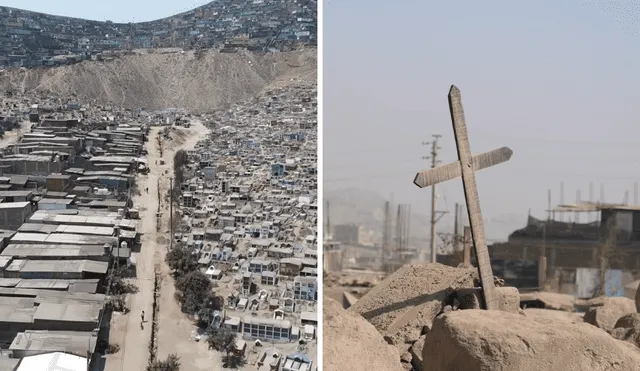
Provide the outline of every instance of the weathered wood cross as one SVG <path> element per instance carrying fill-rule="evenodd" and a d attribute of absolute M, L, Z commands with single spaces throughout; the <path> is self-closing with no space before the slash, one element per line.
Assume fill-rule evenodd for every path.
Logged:
<path fill-rule="evenodd" d="M 451 116 L 459 160 L 436 168 L 421 171 L 416 174 L 414 182 L 418 187 L 423 188 L 447 181 L 458 177 L 462 178 L 472 238 L 475 248 L 476 259 L 483 292 L 485 309 L 496 309 L 494 289 L 494 280 L 484 230 L 483 222 L 475 178 L 475 172 L 508 161 L 512 155 L 512 150 L 507 147 L 501 148 L 473 156 L 471 154 L 460 90 L 455 86 L 451 86 L 448 97 Z"/>

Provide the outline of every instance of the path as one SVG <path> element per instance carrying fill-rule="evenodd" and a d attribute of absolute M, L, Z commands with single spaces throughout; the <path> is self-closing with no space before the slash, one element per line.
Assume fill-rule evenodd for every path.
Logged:
<path fill-rule="evenodd" d="M 162 278 L 159 302 L 159 313 L 158 346 L 157 355 L 158 359 L 165 359 L 169 354 L 173 353 L 180 357 L 181 371 L 194 371 L 220 369 L 222 365 L 220 353 L 208 349 L 206 342 L 198 343 L 189 339 L 196 327 L 186 315 L 182 313 L 179 305 L 174 298 L 175 289 L 173 280 L 170 276 L 170 272 L 166 264 L 162 264 Z M 202 124 L 196 122 L 191 125 L 191 131 L 198 135 L 190 135 L 187 140 L 181 147 L 185 149 L 193 149 L 197 141 L 207 135 L 208 131 Z M 169 235 L 169 224 L 163 224 L 165 234 Z M 163 214 L 169 215 L 168 204 Z M 161 254 L 163 259 L 167 250 L 163 250 Z M 167 187 L 170 180 L 166 179 Z M 173 167 L 171 160 L 171 168 Z"/>
<path fill-rule="evenodd" d="M 137 180 L 141 194 L 133 198 L 134 205 L 139 208 L 141 220 L 139 230 L 142 235 L 142 247 L 140 253 L 133 252 L 132 256 L 136 263 L 137 278 L 132 279 L 140 291 L 129 296 L 128 304 L 130 309 L 129 314 L 115 314 L 111 324 L 110 343 L 120 345 L 120 352 L 107 356 L 106 371 L 145 370 L 149 359 L 149 346 L 151 335 L 151 321 L 153 297 L 154 269 L 156 265 L 163 266 L 168 242 L 168 230 L 169 220 L 168 205 L 163 201 L 161 206 L 168 212 L 162 212 L 162 233 L 156 232 L 156 213 L 158 206 L 158 184 L 161 197 L 167 194 L 173 166 L 173 156 L 179 149 L 191 149 L 203 136 L 204 126 L 196 122 L 190 129 L 180 128 L 175 129 L 183 132 L 186 140 L 182 143 L 170 141 L 163 144 L 163 158 L 166 164 L 160 165 L 160 149 L 156 138 L 163 127 L 151 127 L 147 144 L 149 175 L 139 176 Z M 140 314 L 145 311 L 144 329 L 140 325 Z M 167 299 L 161 297 L 160 311 Z M 159 322 L 160 330 L 164 324 Z M 147 186 L 149 191 L 145 192 Z"/>

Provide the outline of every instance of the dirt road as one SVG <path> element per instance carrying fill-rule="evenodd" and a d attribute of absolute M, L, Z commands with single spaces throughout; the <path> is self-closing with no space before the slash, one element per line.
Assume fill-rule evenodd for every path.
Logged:
<path fill-rule="evenodd" d="M 134 197 L 134 204 L 140 211 L 141 222 L 139 230 L 143 235 L 141 252 L 131 252 L 136 264 L 136 278 L 131 281 L 137 285 L 139 292 L 130 295 L 128 302 L 130 312 L 126 314 L 115 314 L 111 324 L 110 343 L 120 345 L 120 352 L 107 356 L 106 371 L 145 370 L 148 363 L 150 343 L 154 277 L 154 269 L 157 265 L 163 272 L 163 287 L 170 283 L 172 290 L 174 285 L 167 276 L 169 271 L 165 269 L 164 259 L 169 241 L 169 205 L 164 200 L 170 186 L 170 178 L 172 174 L 174 153 L 181 149 L 192 149 L 198 141 L 206 135 L 207 131 L 203 125 L 196 122 L 189 129 L 177 128 L 169 141 L 162 142 L 163 156 L 161 157 L 157 137 L 162 128 L 155 127 L 150 130 L 147 148 L 150 171 L 148 175 L 138 177 L 138 183 L 141 194 Z M 177 307 L 172 293 L 162 292 L 159 306 L 161 316 L 172 304 Z M 161 210 L 161 227 L 159 234 L 156 229 L 156 217 L 159 201 Z M 159 330 L 162 334 L 167 322 L 160 320 Z M 141 324 L 141 311 L 145 311 L 145 322 Z M 158 199 L 158 186 L 160 190 L 161 200 Z M 160 164 L 160 159 L 164 160 L 165 164 Z M 148 187 L 148 193 L 144 190 Z M 162 358 L 163 354 L 157 354 Z"/>
<path fill-rule="evenodd" d="M 162 278 L 159 302 L 159 315 L 158 344 L 157 355 L 158 359 L 165 359 L 171 352 L 180 356 L 181 371 L 194 371 L 220 369 L 222 365 L 220 353 L 209 350 L 205 342 L 198 343 L 190 338 L 196 327 L 190 319 L 182 313 L 178 304 L 174 298 L 175 289 L 173 280 L 166 264 L 162 264 Z M 206 128 L 198 123 L 194 123 L 190 129 L 197 134 L 187 136 L 185 143 L 180 147 L 186 149 L 192 149 L 200 138 L 204 138 L 208 132 Z M 167 236 L 169 233 L 169 224 L 163 224 Z M 168 205 L 165 205 L 164 214 L 169 215 Z M 165 249 L 161 254 L 164 260 Z M 173 167 L 171 158 L 171 169 Z"/>

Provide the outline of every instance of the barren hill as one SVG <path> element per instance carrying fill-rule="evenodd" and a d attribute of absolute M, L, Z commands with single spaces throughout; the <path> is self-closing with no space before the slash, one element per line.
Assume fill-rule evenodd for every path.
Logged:
<path fill-rule="evenodd" d="M 293 52 L 260 54 L 243 51 L 236 53 L 218 53 L 211 51 L 199 57 L 190 52 L 164 54 L 154 53 L 127 55 L 106 62 L 88 61 L 77 64 L 53 68 L 22 69 L 7 70 L 0 77 L 0 89 L 63 96 L 74 94 L 84 101 L 95 100 L 99 102 L 121 105 L 128 108 L 143 108 L 151 110 L 159 110 L 169 108 L 182 108 L 194 111 L 208 111 L 239 100 L 245 99 L 275 84 L 280 85 L 302 80 L 316 82 L 316 49 L 307 49 Z"/>

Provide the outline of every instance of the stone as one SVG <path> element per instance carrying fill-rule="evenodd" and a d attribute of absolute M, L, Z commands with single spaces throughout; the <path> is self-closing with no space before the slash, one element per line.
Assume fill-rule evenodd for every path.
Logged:
<path fill-rule="evenodd" d="M 413 344 L 410 350 L 412 357 L 412 362 L 413 368 L 417 371 L 421 371 L 422 369 L 423 360 L 422 353 L 425 341 L 426 334 L 421 336 L 418 341 Z"/>
<path fill-rule="evenodd" d="M 608 332 L 616 339 L 627 341 L 639 347 L 640 347 L 640 313 L 632 313 L 624 316 L 619 319 L 616 323 L 614 329 Z"/>
<path fill-rule="evenodd" d="M 436 263 L 434 264 L 407 264 L 381 282 L 347 310 L 362 316 L 375 326 L 390 344 L 398 345 L 416 342 L 423 333 L 425 326 L 430 326 L 434 318 L 441 313 L 443 307 L 455 290 L 466 287 L 472 287 L 473 279 L 478 276 L 476 269 L 461 269 Z"/>
<path fill-rule="evenodd" d="M 411 355 L 410 351 L 407 351 L 403 353 L 400 358 L 402 362 L 410 363 L 412 359 L 412 355 Z"/>
<path fill-rule="evenodd" d="M 422 371 L 449 371 L 453 370 L 476 371 L 542 371 L 551 370 L 574 371 L 616 371 L 638 370 L 640 363 L 640 351 L 630 344 L 615 339 L 605 332 L 585 323 L 573 323 L 551 317 L 538 320 L 517 314 L 500 311 L 470 310 L 461 310 L 448 313 L 435 319 L 431 330 L 426 335 L 423 350 L 423 362 Z"/>
<path fill-rule="evenodd" d="M 584 320 L 585 322 L 600 328 L 606 331 L 611 331 L 615 326 L 617 321 L 622 317 L 634 311 L 628 298 L 603 298 L 599 305 L 592 308 L 587 311 L 584 316 Z M 616 299 L 623 299 L 621 300 L 614 300 Z"/>
<path fill-rule="evenodd" d="M 623 316 L 619 318 L 616 322 L 614 326 L 614 328 L 623 328 L 627 329 L 632 328 L 640 329 L 640 313 L 631 313 Z"/>
<path fill-rule="evenodd" d="M 337 301 L 325 296 L 323 306 L 323 350 L 324 360 L 323 371 L 364 371 L 377 370 L 400 371 L 405 370 L 400 361 L 400 355 L 395 347 L 389 345 L 383 340 L 382 336 L 374 327 L 358 314 L 344 310 Z"/>

